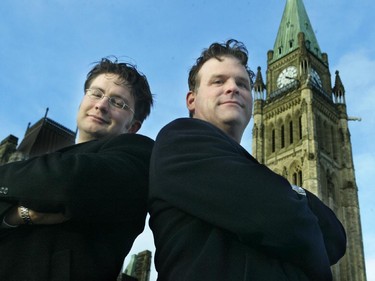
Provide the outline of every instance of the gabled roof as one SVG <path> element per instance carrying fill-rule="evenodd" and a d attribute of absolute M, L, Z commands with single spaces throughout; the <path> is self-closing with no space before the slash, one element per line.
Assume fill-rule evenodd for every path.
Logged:
<path fill-rule="evenodd" d="M 16 150 L 30 157 L 35 156 L 54 151 L 69 145 L 73 145 L 75 141 L 75 132 L 70 130 L 58 123 L 46 117 L 44 117 L 35 124 L 27 129 L 24 138 Z"/>
<path fill-rule="evenodd" d="M 274 51 L 273 60 L 276 60 L 290 53 L 299 47 L 298 44 L 298 34 L 302 31 L 305 35 L 305 40 L 306 48 L 314 54 L 319 58 L 321 58 L 321 51 L 313 29 L 308 16 L 302 0 L 287 0 L 282 19 L 280 24 L 273 51 Z"/>

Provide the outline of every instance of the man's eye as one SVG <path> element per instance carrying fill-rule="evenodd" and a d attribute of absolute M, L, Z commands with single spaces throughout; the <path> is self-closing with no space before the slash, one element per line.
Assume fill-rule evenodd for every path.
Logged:
<path fill-rule="evenodd" d="M 91 94 L 92 96 L 98 98 L 100 98 L 104 95 L 99 91 L 92 91 Z"/>
<path fill-rule="evenodd" d="M 222 84 L 222 80 L 217 79 L 219 80 L 215 80 L 214 79 L 213 84 Z"/>
<path fill-rule="evenodd" d="M 118 98 L 112 98 L 111 100 L 113 104 L 114 105 L 118 107 L 123 107 L 125 103 L 122 99 Z"/>
<path fill-rule="evenodd" d="M 246 89 L 249 89 L 251 87 L 246 83 L 239 83 L 239 85 L 238 83 L 239 87 Z"/>
<path fill-rule="evenodd" d="M 248 89 L 246 90 L 250 89 L 250 86 L 248 82 L 247 81 L 239 80 L 237 82 L 238 87 L 245 89 Z"/>

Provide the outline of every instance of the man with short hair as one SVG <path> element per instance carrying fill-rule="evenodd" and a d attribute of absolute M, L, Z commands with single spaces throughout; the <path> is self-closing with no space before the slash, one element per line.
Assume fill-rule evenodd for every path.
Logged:
<path fill-rule="evenodd" d="M 180 118 L 165 126 L 157 136 L 150 162 L 150 193 L 149 198 L 150 226 L 154 234 L 156 249 L 155 262 L 159 281 L 192 280 L 196 281 L 275 280 L 332 280 L 330 266 L 338 261 L 345 253 L 346 237 L 343 227 L 331 210 L 312 194 L 299 187 L 292 187 L 287 180 L 257 162 L 240 144 L 243 133 L 250 120 L 252 112 L 252 74 L 247 65 L 247 51 L 243 44 L 235 40 L 230 40 L 223 44 L 215 43 L 205 50 L 192 68 L 189 75 L 189 91 L 186 98 L 187 107 L 192 118 Z"/>
<path fill-rule="evenodd" d="M 136 237 L 143 231 L 147 209 L 149 159 L 154 142 L 147 137 L 135 134 L 150 112 L 153 100 L 146 77 L 132 65 L 104 58 L 92 68 L 88 74 L 84 89 L 85 94 L 80 105 L 77 117 L 78 133 L 77 144 L 52 153 L 33 158 L 25 161 L 11 163 L 0 167 L 0 184 L 3 188 L 0 198 L 0 217 L 2 222 L 0 230 L 0 280 L 14 281 L 27 280 L 40 281 L 54 280 L 91 281 L 116 280 L 125 257 L 129 251 Z"/>

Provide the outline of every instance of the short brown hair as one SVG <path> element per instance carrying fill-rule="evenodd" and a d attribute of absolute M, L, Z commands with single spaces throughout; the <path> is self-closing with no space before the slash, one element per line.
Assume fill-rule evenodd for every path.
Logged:
<path fill-rule="evenodd" d="M 136 69 L 136 66 L 129 63 L 119 63 L 115 56 L 112 61 L 108 58 L 102 58 L 90 71 L 87 75 L 87 78 L 84 85 L 84 90 L 88 89 L 95 78 L 100 75 L 108 73 L 117 75 L 124 80 L 124 85 L 128 86 L 133 97 L 135 101 L 134 115 L 134 119 L 142 123 L 147 117 L 150 113 L 151 108 L 153 104 L 153 98 L 146 76 L 144 75 Z"/>
<path fill-rule="evenodd" d="M 212 58 L 215 58 L 220 61 L 222 60 L 222 57 L 229 56 L 233 57 L 239 60 L 249 74 L 250 82 L 252 85 L 252 78 L 254 77 L 254 73 L 251 71 L 247 65 L 248 59 L 248 52 L 246 48 L 243 43 L 238 41 L 234 39 L 230 39 L 223 43 L 214 43 L 209 46 L 209 48 L 203 50 L 200 57 L 196 61 L 195 65 L 190 69 L 188 80 L 189 91 L 194 91 L 199 84 L 198 77 L 198 73 L 205 62 L 206 62 Z"/>

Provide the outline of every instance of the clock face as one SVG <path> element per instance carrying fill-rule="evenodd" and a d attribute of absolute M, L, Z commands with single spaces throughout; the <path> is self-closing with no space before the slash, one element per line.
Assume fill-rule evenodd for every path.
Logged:
<path fill-rule="evenodd" d="M 316 84 L 321 87 L 322 85 L 321 79 L 318 73 L 312 68 L 310 72 L 312 82 Z"/>
<path fill-rule="evenodd" d="M 284 87 L 294 81 L 297 76 L 297 68 L 293 66 L 289 66 L 283 70 L 282 71 L 279 75 L 277 79 L 277 87 L 280 88 Z"/>

